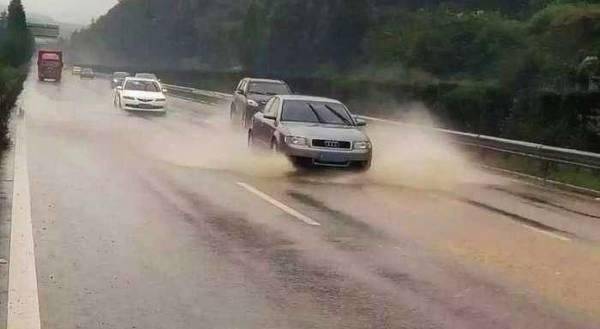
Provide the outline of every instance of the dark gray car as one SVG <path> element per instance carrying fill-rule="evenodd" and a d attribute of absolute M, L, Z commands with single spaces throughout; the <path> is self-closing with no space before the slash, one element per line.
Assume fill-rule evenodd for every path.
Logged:
<path fill-rule="evenodd" d="M 117 87 L 118 86 L 122 86 L 122 85 L 124 81 L 127 77 L 130 77 L 130 73 L 126 72 L 114 72 L 111 79 L 111 89 L 113 89 Z"/>
<path fill-rule="evenodd" d="M 240 123 L 244 128 L 248 128 L 255 113 L 261 111 L 269 100 L 275 95 L 287 95 L 292 93 L 290 88 L 285 82 L 278 80 L 260 79 L 246 78 L 242 79 L 234 91 L 234 95 L 231 107 L 231 120 L 235 123 Z"/>
<path fill-rule="evenodd" d="M 341 102 L 331 99 L 309 96 L 279 95 L 271 99 L 266 105 L 264 109 L 253 117 L 248 134 L 248 142 L 251 147 L 263 147 L 268 148 L 288 156 L 293 163 L 300 166 L 307 166 L 354 167 L 365 170 L 371 167 L 372 153 L 372 147 L 370 139 L 361 128 L 367 123 L 353 116 Z"/>

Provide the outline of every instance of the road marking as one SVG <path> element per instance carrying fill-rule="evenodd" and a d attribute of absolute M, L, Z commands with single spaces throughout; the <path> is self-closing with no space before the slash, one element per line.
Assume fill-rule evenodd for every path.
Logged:
<path fill-rule="evenodd" d="M 31 216 L 31 206 L 25 133 L 25 120 L 18 122 L 15 155 L 15 167 L 13 194 L 10 253 L 9 283 L 8 300 L 7 329 L 39 329 L 41 326 L 39 308 L 38 290 Z"/>
<path fill-rule="evenodd" d="M 238 181 L 237 185 L 243 188 L 252 193 L 288 214 L 296 218 L 309 225 L 314 226 L 319 226 L 321 224 L 308 217 L 295 210 L 280 202 L 274 199 L 268 195 L 251 186 L 245 183 L 239 182 Z"/>
<path fill-rule="evenodd" d="M 552 238 L 567 242 L 571 242 L 572 241 L 571 239 L 558 234 L 539 229 L 534 227 L 523 224 L 521 225 L 535 232 L 543 234 Z"/>

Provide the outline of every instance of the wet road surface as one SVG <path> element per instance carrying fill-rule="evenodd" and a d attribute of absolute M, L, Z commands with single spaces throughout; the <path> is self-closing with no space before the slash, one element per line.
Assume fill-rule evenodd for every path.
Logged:
<path fill-rule="evenodd" d="M 60 85 L 27 80 L 22 100 L 31 191 L 33 230 L 42 328 L 223 328 L 600 328 L 600 205 L 591 198 L 557 191 L 489 174 L 485 179 L 458 181 L 449 188 L 412 185 L 338 172 L 294 173 L 282 159 L 246 157 L 245 136 L 227 125 L 227 106 L 169 99 L 170 111 L 165 117 L 127 114 L 112 106 L 112 93 L 106 80 L 82 81 L 68 74 Z"/>

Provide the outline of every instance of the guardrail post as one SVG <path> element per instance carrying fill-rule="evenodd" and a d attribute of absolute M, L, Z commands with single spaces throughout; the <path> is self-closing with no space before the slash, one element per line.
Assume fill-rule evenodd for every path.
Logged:
<path fill-rule="evenodd" d="M 550 161 L 546 160 L 543 160 L 542 169 L 543 179 L 545 183 L 548 180 L 550 172 L 551 166 L 551 165 Z"/>

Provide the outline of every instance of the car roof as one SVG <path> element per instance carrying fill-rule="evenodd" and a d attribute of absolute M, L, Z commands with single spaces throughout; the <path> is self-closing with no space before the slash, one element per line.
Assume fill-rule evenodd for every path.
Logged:
<path fill-rule="evenodd" d="M 244 80 L 247 80 L 251 82 L 260 82 L 271 83 L 275 83 L 286 84 L 284 81 L 280 80 L 267 79 L 257 78 L 244 78 Z"/>
<path fill-rule="evenodd" d="M 113 75 L 120 74 L 131 74 L 129 72 L 119 71 L 117 72 L 113 72 Z"/>
<path fill-rule="evenodd" d="M 158 82 L 157 80 L 153 79 L 146 78 L 134 77 L 128 77 L 124 80 L 127 81 L 143 81 Z"/>
<path fill-rule="evenodd" d="M 143 72 L 139 73 L 136 73 L 136 75 L 149 75 L 156 76 L 156 74 L 152 73 L 148 73 Z"/>
<path fill-rule="evenodd" d="M 336 103 L 343 104 L 338 100 L 328 98 L 316 96 L 304 95 L 276 95 L 282 100 L 289 100 L 308 101 L 323 102 Z"/>

